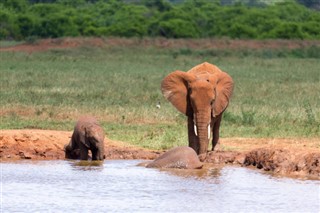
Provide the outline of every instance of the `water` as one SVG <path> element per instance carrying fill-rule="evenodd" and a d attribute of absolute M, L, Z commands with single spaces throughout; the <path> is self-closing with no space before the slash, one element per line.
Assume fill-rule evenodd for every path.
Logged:
<path fill-rule="evenodd" d="M 45 161 L 35 162 L 1 163 L 1 212 L 131 212 L 135 211 L 162 212 L 320 212 L 320 181 L 300 180 L 285 178 L 278 178 L 263 174 L 259 171 L 237 167 L 211 168 L 198 171 L 148 169 L 143 167 L 135 166 L 141 161 L 114 160 L 116 161 L 105 161 L 101 166 L 81 166 L 77 163 L 72 161 Z"/>

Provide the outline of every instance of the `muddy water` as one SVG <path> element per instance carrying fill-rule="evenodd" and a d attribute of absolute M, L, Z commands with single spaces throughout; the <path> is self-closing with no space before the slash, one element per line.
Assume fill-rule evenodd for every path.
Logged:
<path fill-rule="evenodd" d="M 70 161 L 58 161 L 6 163 L 1 163 L 1 212 L 130 212 L 134 211 L 189 212 L 277 212 L 320 212 L 320 181 L 300 180 L 285 178 L 278 178 L 267 175 L 255 170 L 237 167 L 209 168 L 198 171 L 180 171 L 149 169 L 136 166 L 140 161 L 124 161 L 106 161 L 100 165 L 83 165 Z"/>

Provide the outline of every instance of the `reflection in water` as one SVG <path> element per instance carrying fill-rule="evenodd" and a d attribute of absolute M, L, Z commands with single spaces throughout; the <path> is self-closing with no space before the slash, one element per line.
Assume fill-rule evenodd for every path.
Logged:
<path fill-rule="evenodd" d="M 165 172 L 171 175 L 179 176 L 185 178 L 190 178 L 198 180 L 203 180 L 207 182 L 214 183 L 218 183 L 219 177 L 221 174 L 221 170 L 224 168 L 221 166 L 219 167 L 207 164 L 205 164 L 202 169 L 160 169 L 160 171 Z"/>
<path fill-rule="evenodd" d="M 170 170 L 148 169 L 137 165 L 140 161 L 131 161 L 119 160 L 117 161 L 104 161 L 103 163 L 94 165 L 75 161 L 48 161 L 33 163 L 1 163 L 2 187 L 2 212 L 112 212 L 116 211 L 123 212 L 141 211 L 184 212 L 283 212 L 319 212 L 320 208 L 319 199 L 319 181 L 306 181 L 284 178 L 277 178 L 260 173 L 259 171 L 236 167 L 227 167 L 221 168 L 209 167 L 199 170 Z"/>
<path fill-rule="evenodd" d="M 99 171 L 103 170 L 103 165 L 104 161 L 73 161 L 71 160 L 69 161 L 72 167 L 77 170 L 81 170 L 86 171 L 91 170 L 95 170 Z"/>

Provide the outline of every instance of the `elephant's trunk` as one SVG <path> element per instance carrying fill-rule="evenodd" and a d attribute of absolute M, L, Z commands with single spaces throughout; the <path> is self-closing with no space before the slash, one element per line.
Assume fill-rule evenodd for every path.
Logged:
<path fill-rule="evenodd" d="M 208 147 L 210 136 L 211 131 L 210 122 L 210 113 L 208 117 L 207 113 L 197 113 L 195 116 L 194 125 L 195 123 L 194 131 L 195 129 L 195 134 L 198 136 L 199 140 L 199 148 L 198 153 L 199 155 L 203 155 L 203 153 L 205 157 Z"/>
<path fill-rule="evenodd" d="M 208 124 L 201 124 L 201 122 L 198 126 L 197 124 L 198 128 L 199 145 L 199 154 L 203 154 L 207 152 L 209 140 L 208 128 L 210 128 Z"/>

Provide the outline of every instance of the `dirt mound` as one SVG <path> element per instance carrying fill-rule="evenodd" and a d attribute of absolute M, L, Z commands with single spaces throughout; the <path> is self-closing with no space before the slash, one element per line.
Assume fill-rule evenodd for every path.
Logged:
<path fill-rule="evenodd" d="M 320 146 L 318 138 L 302 139 L 297 138 L 289 139 L 272 139 L 263 138 L 259 139 L 249 138 L 222 138 L 220 144 L 234 150 L 228 150 L 222 147 L 220 151 L 209 152 L 207 156 L 206 162 L 216 164 L 235 164 L 243 166 L 251 166 L 278 174 L 283 175 L 293 175 L 296 177 L 303 177 L 320 179 Z M 51 160 L 64 159 L 64 153 L 63 148 L 70 140 L 72 132 L 66 131 L 41 130 L 31 129 L 24 129 L 22 130 L 0 130 L 0 157 L 1 161 L 25 159 L 38 160 Z M 149 150 L 133 146 L 123 142 L 110 140 L 106 137 L 105 141 L 106 159 L 145 159 L 152 160 L 164 152 Z"/>
<path fill-rule="evenodd" d="M 279 174 L 306 175 L 311 175 L 320 178 L 320 152 L 310 152 L 302 151 L 298 152 L 293 150 L 283 149 L 274 149 L 260 148 L 251 151 L 247 153 L 243 164 L 247 166 L 251 165 L 255 166 L 259 169 L 262 169 L 266 171 L 271 171 L 275 172 Z"/>
<path fill-rule="evenodd" d="M 45 39 L 38 40 L 32 43 L 26 43 L 13 46 L 0 48 L 0 51 L 21 51 L 31 53 L 33 52 L 44 51 L 51 49 L 66 49 L 84 46 L 97 47 L 111 47 L 115 46 L 120 47 L 149 47 L 162 48 L 177 49 L 181 48 L 200 49 L 251 49 L 255 50 L 262 49 L 294 49 L 313 46 L 320 46 L 320 41 L 314 40 L 246 40 L 214 39 L 180 39 L 150 38 L 136 39 L 138 38 L 94 38 L 67 38 Z"/>
<path fill-rule="evenodd" d="M 275 174 L 282 175 L 286 176 L 289 175 L 293 177 L 305 177 L 309 178 L 320 179 L 320 152 L 313 151 L 309 151 L 299 150 L 301 151 L 278 148 L 272 148 L 257 148 L 252 150 L 248 152 L 244 152 L 228 151 L 230 152 L 219 151 L 209 152 L 208 156 L 206 160 L 207 163 L 222 164 L 237 164 L 243 166 L 252 166 L 265 171 L 269 171 Z"/>
<path fill-rule="evenodd" d="M 34 52 L 45 51 L 51 49 L 64 49 L 73 48 L 81 46 L 87 46 L 100 47 L 104 46 L 104 42 L 102 39 L 98 38 L 88 38 L 90 39 L 84 38 L 58 38 L 56 39 L 42 39 L 32 43 L 27 43 L 21 44 L 14 46 L 0 48 L 0 51 L 19 51 L 31 53 Z"/>
<path fill-rule="evenodd" d="M 13 160 L 24 159 L 41 160 L 64 159 L 64 145 L 69 142 L 72 134 L 72 132 L 64 131 L 42 130 L 25 129 L 23 130 L 1 130 L 0 133 L 0 159 L 5 160 Z M 122 142 L 113 141 L 107 138 L 105 140 L 106 159 L 153 159 L 158 156 L 159 152 L 147 150 L 140 148 L 131 146 Z"/>

